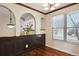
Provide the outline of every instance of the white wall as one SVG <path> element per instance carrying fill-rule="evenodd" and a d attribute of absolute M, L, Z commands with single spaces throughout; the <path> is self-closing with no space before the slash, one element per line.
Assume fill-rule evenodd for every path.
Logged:
<path fill-rule="evenodd" d="M 35 17 L 36 23 L 36 34 L 41 34 L 40 27 L 41 29 L 41 25 L 40 21 L 41 17 L 45 16 L 44 15 L 40 13 L 33 10 L 31 10 L 22 6 L 15 4 L 8 3 L 4 4 L 6 3 L 1 3 L 1 5 L 3 5 L 7 7 L 12 10 L 13 14 L 14 13 L 16 20 L 16 36 L 19 36 L 20 34 L 20 17 L 25 13 L 30 13 Z"/>
<path fill-rule="evenodd" d="M 1 14 L 0 15 L 0 37 L 4 37 L 11 36 L 15 36 L 15 28 L 9 28 L 8 29 L 7 24 L 9 24 L 10 20 L 9 21 L 9 16 Z"/>
<path fill-rule="evenodd" d="M 15 4 L 10 4 L 8 3 L 4 4 L 6 3 L 1 3 L 1 5 L 3 5 L 11 9 L 13 12 L 15 16 L 16 20 L 16 36 L 19 36 L 20 34 L 20 17 L 25 13 L 30 13 L 35 17 L 36 23 L 36 34 L 39 34 L 43 32 L 41 30 L 40 32 L 41 26 L 40 20 L 42 16 L 43 18 L 44 16 L 44 15 L 40 13 L 29 9 Z M 49 42 L 52 42 L 52 31 L 50 21 L 51 23 L 51 17 L 55 16 L 56 15 L 70 12 L 77 10 L 79 10 L 79 4 L 75 5 L 73 5 L 73 6 L 62 9 L 58 11 L 52 13 L 45 16 L 45 28 L 46 38 L 46 42 L 47 44 L 45 45 L 49 45 L 48 46 L 52 44 Z"/>
<path fill-rule="evenodd" d="M 52 13 L 45 16 L 46 17 L 46 21 L 44 21 L 48 24 L 46 24 L 47 26 L 46 27 L 47 31 L 46 29 L 46 36 L 47 34 L 46 39 L 46 44 L 47 46 L 51 46 L 52 48 L 52 40 L 53 42 L 52 37 L 52 30 L 51 26 L 50 22 L 51 24 L 51 19 L 52 17 L 60 14 L 64 14 L 78 10 L 79 10 L 79 4 L 77 4 L 72 6 L 59 10 L 60 11 L 52 12 Z M 50 44 L 50 42 L 51 42 L 51 43 Z"/>

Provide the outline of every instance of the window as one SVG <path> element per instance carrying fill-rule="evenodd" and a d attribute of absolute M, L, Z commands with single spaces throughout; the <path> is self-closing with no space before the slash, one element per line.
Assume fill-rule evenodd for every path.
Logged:
<path fill-rule="evenodd" d="M 61 40 L 65 40 L 69 42 L 74 42 L 79 43 L 79 11 L 76 11 L 71 13 L 60 15 L 54 16 L 52 19 L 52 25 L 53 35 L 53 39 Z"/>
<path fill-rule="evenodd" d="M 52 28 L 53 31 L 53 37 L 54 39 L 63 40 L 64 38 L 63 34 L 64 22 L 64 15 L 60 15 L 53 17 L 52 23 L 53 21 L 52 26 L 53 30 Z"/>
<path fill-rule="evenodd" d="M 77 12 L 79 11 L 67 14 L 67 41 L 74 42 L 79 42 L 79 12 Z"/>

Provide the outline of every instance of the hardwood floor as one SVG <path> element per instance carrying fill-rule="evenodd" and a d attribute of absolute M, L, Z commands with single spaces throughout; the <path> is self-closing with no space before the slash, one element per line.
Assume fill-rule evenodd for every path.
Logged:
<path fill-rule="evenodd" d="M 38 48 L 27 52 L 26 50 L 25 52 L 20 55 L 24 56 L 72 56 L 72 55 L 64 52 L 58 51 L 58 50 L 47 47 L 43 48 Z"/>

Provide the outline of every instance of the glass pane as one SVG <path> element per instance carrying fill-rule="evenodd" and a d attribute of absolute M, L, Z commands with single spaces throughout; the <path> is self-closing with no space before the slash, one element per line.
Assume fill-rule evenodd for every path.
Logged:
<path fill-rule="evenodd" d="M 79 43 L 79 28 L 67 28 L 67 41 L 72 42 L 74 42 Z"/>
<path fill-rule="evenodd" d="M 74 12 L 69 14 L 67 14 L 67 27 L 74 27 L 78 25 L 79 23 L 79 10 L 78 12 Z"/>
<path fill-rule="evenodd" d="M 63 33 L 63 29 L 53 29 L 53 38 L 56 39 L 60 40 L 64 40 L 64 39 L 63 36 L 64 38 Z"/>
<path fill-rule="evenodd" d="M 74 25 L 72 21 L 71 22 L 71 18 L 68 14 L 67 16 L 67 27 L 73 27 Z"/>
<path fill-rule="evenodd" d="M 79 43 L 79 11 L 77 11 L 67 14 L 67 41 L 72 42 L 74 42 Z"/>
<path fill-rule="evenodd" d="M 52 20 L 52 28 L 60 28 L 64 27 L 64 15 L 57 15 L 59 16 L 54 16 Z"/>

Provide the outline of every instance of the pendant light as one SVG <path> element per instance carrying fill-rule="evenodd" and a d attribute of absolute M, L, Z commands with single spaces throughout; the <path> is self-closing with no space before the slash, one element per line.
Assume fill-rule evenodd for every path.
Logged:
<path fill-rule="evenodd" d="M 12 14 L 11 10 L 9 10 L 10 14 L 10 23 L 6 25 L 10 28 L 14 28 L 15 26 L 16 25 L 12 23 Z"/>

